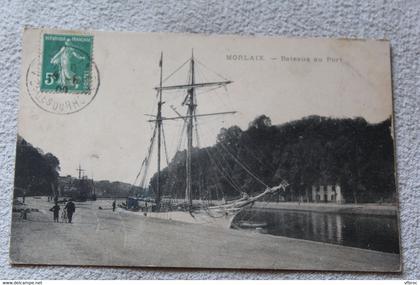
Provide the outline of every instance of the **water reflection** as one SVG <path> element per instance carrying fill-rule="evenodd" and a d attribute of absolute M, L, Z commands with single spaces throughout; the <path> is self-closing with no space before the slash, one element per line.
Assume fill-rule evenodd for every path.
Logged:
<path fill-rule="evenodd" d="M 307 211 L 275 210 L 250 209 L 240 213 L 234 220 L 234 225 L 247 230 L 255 230 L 251 225 L 256 224 L 265 225 L 257 230 L 263 233 L 323 242 L 368 249 L 386 252 L 399 253 L 399 243 L 397 221 L 397 216 L 384 216 L 349 214 L 326 213 L 319 213 Z"/>

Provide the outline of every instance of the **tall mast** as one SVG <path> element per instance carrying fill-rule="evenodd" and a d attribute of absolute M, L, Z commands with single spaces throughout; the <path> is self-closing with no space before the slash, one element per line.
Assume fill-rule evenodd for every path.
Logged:
<path fill-rule="evenodd" d="M 192 164 L 191 162 L 192 158 L 193 140 L 194 120 L 196 117 L 200 117 L 218 115 L 233 114 L 237 112 L 233 111 L 202 114 L 196 115 L 195 111 L 197 106 L 195 96 L 195 89 L 197 88 L 212 87 L 225 86 L 233 82 L 229 80 L 209 82 L 203 82 L 195 83 L 195 65 L 193 52 L 190 61 L 190 81 L 188 84 L 178 85 L 162 86 L 162 55 L 160 60 L 161 75 L 160 86 L 153 88 L 158 91 L 159 99 L 157 118 L 149 120 L 149 122 L 156 122 L 158 131 L 158 162 L 157 197 L 156 202 L 158 209 L 161 201 L 160 176 L 160 169 L 161 129 L 163 120 L 183 120 L 187 122 L 187 149 L 186 172 L 187 173 L 186 180 L 186 193 L 185 197 L 191 209 L 192 205 Z M 161 99 L 163 90 L 178 90 L 182 89 L 187 90 L 187 94 L 183 104 L 188 106 L 187 116 L 178 115 L 177 117 L 162 117 L 161 110 L 162 104 L 164 104 Z"/>
<path fill-rule="evenodd" d="M 78 176 L 79 180 L 83 178 L 82 173 L 86 170 L 82 169 L 81 170 L 81 166 L 79 162 L 79 166 L 76 170 L 78 171 Z"/>
<path fill-rule="evenodd" d="M 158 131 L 158 141 L 157 162 L 157 180 L 156 203 L 157 211 L 161 210 L 160 209 L 161 203 L 161 178 L 161 142 L 162 116 L 161 111 L 163 102 L 162 101 L 162 88 L 160 88 L 158 92 L 159 99 L 158 102 L 157 120 L 156 120 Z M 161 57 L 159 62 L 160 72 L 160 85 L 158 86 L 162 87 L 163 63 L 163 52 L 161 52 Z"/>
<path fill-rule="evenodd" d="M 191 80 L 190 82 L 192 87 L 188 89 L 188 103 L 187 134 L 187 155 L 186 170 L 187 174 L 186 181 L 186 198 L 188 202 L 190 207 L 192 207 L 192 180 L 191 165 L 191 161 L 193 142 L 193 133 L 194 115 L 196 106 L 195 101 L 194 95 L 195 91 L 194 87 L 195 81 L 194 60 L 194 56 L 192 52 L 190 64 Z"/>

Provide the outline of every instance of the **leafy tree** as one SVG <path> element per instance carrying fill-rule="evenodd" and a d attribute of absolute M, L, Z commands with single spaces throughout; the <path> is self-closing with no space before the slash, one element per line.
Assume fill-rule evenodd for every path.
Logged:
<path fill-rule="evenodd" d="M 310 193 L 312 186 L 340 184 L 346 201 L 355 203 L 364 202 L 395 201 L 393 141 L 390 126 L 392 120 L 388 119 L 378 124 L 369 124 L 364 118 L 342 119 L 316 116 L 312 116 L 280 125 L 273 126 L 267 116 L 261 115 L 251 122 L 245 131 L 236 126 L 221 129 L 214 146 L 193 150 L 192 157 L 193 198 L 204 197 L 211 199 L 231 198 L 238 197 L 242 191 L 253 194 L 265 189 L 263 185 L 248 172 L 254 173 L 265 185 L 277 185 L 284 179 L 291 184 L 283 198 L 287 200 L 311 200 Z M 167 168 L 162 170 L 162 185 L 164 194 L 184 198 L 185 194 L 185 166 L 186 152 L 182 151 L 177 153 Z M 156 174 L 151 180 L 151 186 L 155 186 Z M 275 201 L 280 199 L 279 195 L 268 198 Z"/>
<path fill-rule="evenodd" d="M 15 196 L 28 195 L 26 196 L 37 195 L 54 195 L 57 188 L 60 168 L 60 163 L 57 157 L 50 153 L 44 154 L 41 150 L 34 147 L 18 135 L 16 153 L 15 180 Z"/>

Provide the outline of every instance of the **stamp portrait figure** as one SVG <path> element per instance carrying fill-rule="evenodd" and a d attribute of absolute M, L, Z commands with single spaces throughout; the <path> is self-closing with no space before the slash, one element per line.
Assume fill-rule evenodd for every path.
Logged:
<path fill-rule="evenodd" d="M 91 92 L 92 64 L 93 36 L 88 35 L 71 35 L 67 34 L 63 35 L 44 34 L 43 41 L 40 87 L 41 92 L 75 93 L 84 94 Z"/>
<path fill-rule="evenodd" d="M 53 57 L 50 62 L 52 64 L 58 66 L 59 72 L 59 78 L 58 76 L 59 83 L 62 87 L 69 86 L 73 87 L 73 86 L 77 88 L 81 80 L 75 71 L 72 70 L 72 66 L 71 62 L 73 57 L 77 59 L 82 60 L 87 58 L 81 54 L 78 50 L 71 46 L 70 40 L 67 39 L 64 45 Z"/>

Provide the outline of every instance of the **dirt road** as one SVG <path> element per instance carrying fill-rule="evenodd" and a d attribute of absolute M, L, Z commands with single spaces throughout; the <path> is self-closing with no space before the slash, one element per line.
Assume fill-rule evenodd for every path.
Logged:
<path fill-rule="evenodd" d="M 329 244 L 273 236 L 235 230 L 228 230 L 147 217 L 120 210 L 112 213 L 111 206 L 112 201 L 103 201 L 76 203 L 76 211 L 73 224 L 61 223 L 53 223 L 52 213 L 47 210 L 53 205 L 44 199 L 26 198 L 27 207 L 38 208 L 39 212 L 30 213 L 27 220 L 21 219 L 18 213 L 14 213 L 11 237 L 11 262 L 17 264 L 85 265 L 124 266 L 196 267 L 215 268 L 253 268 L 366 271 L 399 271 L 399 255 L 359 249 Z M 104 209 L 98 210 L 99 205 Z"/>

